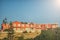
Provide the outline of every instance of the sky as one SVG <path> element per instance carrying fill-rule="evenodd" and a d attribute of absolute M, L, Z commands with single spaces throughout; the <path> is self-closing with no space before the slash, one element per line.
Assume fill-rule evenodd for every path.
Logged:
<path fill-rule="evenodd" d="M 40 23 L 40 24 L 43 23 L 56 23 L 60 24 L 60 0 L 0 0 L 0 26 L 2 24 L 2 20 L 5 18 L 7 18 L 8 22 L 12 21 L 16 21 L 27 22 Z"/>

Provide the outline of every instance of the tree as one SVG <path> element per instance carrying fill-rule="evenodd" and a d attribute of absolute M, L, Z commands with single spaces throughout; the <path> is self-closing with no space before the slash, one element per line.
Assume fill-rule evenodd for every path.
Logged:
<path fill-rule="evenodd" d="M 26 22 L 20 22 L 23 24 L 29 24 Z"/>
<path fill-rule="evenodd" d="M 7 18 L 5 18 L 4 20 L 3 18 L 3 23 L 6 24 L 7 22 Z"/>
<path fill-rule="evenodd" d="M 12 27 L 12 22 L 10 22 L 10 26 L 8 32 L 8 36 L 9 40 L 13 40 L 13 35 L 14 37 L 13 33 L 14 35 L 13 25 Z"/>
<path fill-rule="evenodd" d="M 53 34 L 52 30 L 42 30 L 42 33 L 33 40 L 54 40 L 54 32 Z"/>
<path fill-rule="evenodd" d="M 19 37 L 18 36 L 18 40 L 24 40 L 23 36 Z"/>
<path fill-rule="evenodd" d="M 53 31 L 55 35 L 53 36 L 55 36 L 55 40 L 60 40 L 60 27 L 57 28 L 53 30 Z"/>
<path fill-rule="evenodd" d="M 3 40 L 8 40 L 8 38 L 4 38 Z"/>

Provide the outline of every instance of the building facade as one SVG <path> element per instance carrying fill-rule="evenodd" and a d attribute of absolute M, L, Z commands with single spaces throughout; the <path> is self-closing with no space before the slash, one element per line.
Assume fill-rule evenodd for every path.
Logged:
<path fill-rule="evenodd" d="M 58 27 L 58 24 L 38 24 L 32 23 L 34 24 L 30 23 L 22 23 L 17 21 L 13 21 L 15 22 L 12 22 L 12 26 L 14 31 L 19 32 L 25 32 L 23 31 L 31 32 L 35 32 L 37 30 L 42 30 L 53 29 Z M 9 29 L 10 25 L 8 24 L 2 24 L 2 30 Z"/>

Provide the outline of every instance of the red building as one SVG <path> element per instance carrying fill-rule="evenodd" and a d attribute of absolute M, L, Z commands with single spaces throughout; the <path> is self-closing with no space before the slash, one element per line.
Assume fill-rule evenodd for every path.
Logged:
<path fill-rule="evenodd" d="M 58 27 L 58 24 L 35 24 L 33 23 L 34 24 L 30 23 L 25 24 L 27 23 L 22 23 L 17 21 L 13 21 L 15 22 L 12 22 L 12 27 L 13 25 L 14 30 L 19 30 L 24 29 L 25 30 L 27 28 L 31 28 L 35 29 L 33 28 L 38 29 L 44 30 L 48 29 L 52 29 Z M 2 24 L 3 30 L 6 29 L 10 28 L 9 27 L 9 24 Z"/>
<path fill-rule="evenodd" d="M 9 24 L 2 24 L 2 30 L 8 29 L 10 27 Z"/>

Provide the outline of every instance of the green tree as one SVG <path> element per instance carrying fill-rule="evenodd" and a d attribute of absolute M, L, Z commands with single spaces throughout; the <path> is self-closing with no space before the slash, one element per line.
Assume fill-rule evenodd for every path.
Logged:
<path fill-rule="evenodd" d="M 53 31 L 55 35 L 55 40 L 60 40 L 60 27 L 57 28 L 53 30 Z"/>
<path fill-rule="evenodd" d="M 31 38 L 32 39 L 24 39 L 27 40 L 35 40 Z"/>
<path fill-rule="evenodd" d="M 13 40 L 14 34 L 13 36 L 14 32 L 12 24 L 12 22 L 10 22 L 10 26 L 8 30 L 8 36 L 9 40 Z"/>
<path fill-rule="evenodd" d="M 8 38 L 4 38 L 3 40 L 8 40 Z"/>
<path fill-rule="evenodd" d="M 8 23 L 7 20 L 7 18 L 6 18 L 4 19 L 3 20 L 4 25 L 5 24 Z"/>
<path fill-rule="evenodd" d="M 18 36 L 18 40 L 24 40 L 23 36 L 19 37 Z"/>
<path fill-rule="evenodd" d="M 54 40 L 54 32 L 53 34 L 52 30 L 42 30 L 42 33 L 33 40 Z"/>

